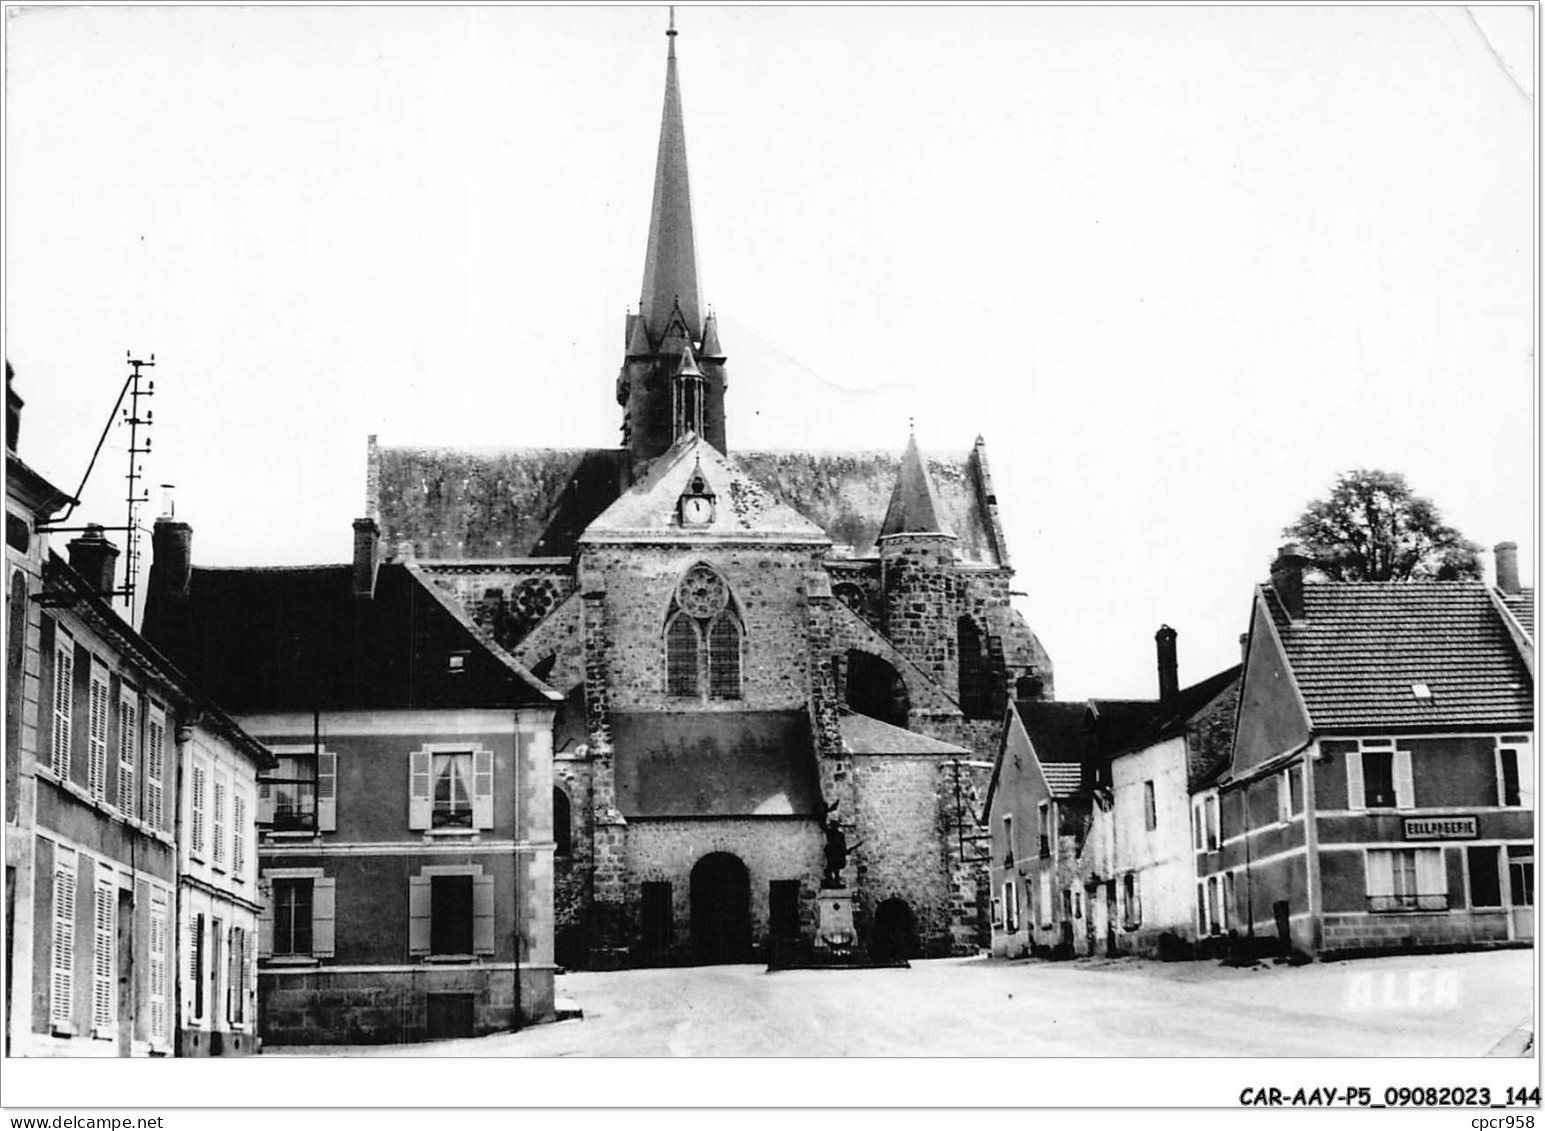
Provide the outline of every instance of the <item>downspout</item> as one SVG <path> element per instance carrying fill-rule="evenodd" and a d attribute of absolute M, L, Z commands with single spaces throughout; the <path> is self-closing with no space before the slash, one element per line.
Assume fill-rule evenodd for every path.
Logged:
<path fill-rule="evenodd" d="M 517 707 L 515 714 L 512 800 L 513 800 L 513 822 L 512 835 L 514 843 L 512 888 L 513 902 L 512 909 L 514 957 L 514 985 L 513 990 L 514 1012 L 514 1029 L 522 1029 L 521 952 L 523 936 L 520 894 L 520 879 L 521 841 L 519 823 L 521 805 L 520 770 L 522 751 L 521 711 Z"/>
<path fill-rule="evenodd" d="M 185 867 L 184 854 L 186 843 L 181 826 L 183 818 L 182 800 L 185 780 L 184 767 L 185 753 L 191 744 L 192 734 L 191 722 L 179 721 L 173 735 L 177 752 L 176 765 L 176 787 L 174 793 L 174 839 L 175 843 L 173 889 L 173 937 L 180 945 L 183 940 L 182 923 L 182 879 Z M 186 968 L 182 947 L 169 947 L 168 961 L 174 962 L 174 1001 L 176 1023 L 173 1027 L 172 1055 L 176 1057 L 182 1054 L 183 1016 L 183 973 Z"/>
<path fill-rule="evenodd" d="M 1318 743 L 1307 744 L 1303 754 L 1304 806 L 1306 861 L 1306 883 L 1311 930 L 1311 946 L 1313 954 L 1317 957 L 1323 945 L 1323 897 L 1318 852 L 1317 821 L 1314 802 L 1315 796 L 1314 766 L 1318 753 Z"/>

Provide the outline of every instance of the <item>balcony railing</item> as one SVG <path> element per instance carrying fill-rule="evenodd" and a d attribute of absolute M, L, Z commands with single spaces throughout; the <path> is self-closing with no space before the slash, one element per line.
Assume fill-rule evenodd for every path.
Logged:
<path fill-rule="evenodd" d="M 1406 894 L 1372 895 L 1368 896 L 1368 904 L 1370 912 L 1444 911 L 1448 909 L 1448 897 L 1446 893 L 1425 894 L 1410 893 Z"/>

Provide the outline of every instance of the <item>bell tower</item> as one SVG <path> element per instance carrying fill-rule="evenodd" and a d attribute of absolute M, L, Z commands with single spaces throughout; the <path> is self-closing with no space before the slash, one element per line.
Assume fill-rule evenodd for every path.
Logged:
<path fill-rule="evenodd" d="M 725 358 L 719 343 L 715 314 L 702 314 L 679 80 L 675 48 L 674 10 L 669 27 L 665 93 L 639 311 L 627 315 L 625 326 L 625 358 L 617 380 L 617 401 L 624 408 L 623 443 L 638 465 L 663 453 L 688 430 L 701 436 L 723 453 L 726 449 L 724 409 Z"/>

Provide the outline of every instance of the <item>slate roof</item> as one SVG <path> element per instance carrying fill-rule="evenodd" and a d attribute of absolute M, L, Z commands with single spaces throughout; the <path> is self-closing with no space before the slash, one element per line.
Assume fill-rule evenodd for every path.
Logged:
<path fill-rule="evenodd" d="M 838 721 L 845 749 L 852 754 L 918 754 L 969 757 L 972 753 L 964 748 L 898 727 L 859 713 L 845 712 Z"/>
<path fill-rule="evenodd" d="M 402 541 L 412 542 L 418 559 L 438 561 L 572 556 L 581 533 L 630 486 L 630 455 L 623 449 L 491 449 L 377 445 L 373 440 L 368 448 L 367 511 L 380 521 L 382 546 L 393 552 Z M 786 506 L 818 525 L 835 544 L 852 547 L 856 557 L 871 557 L 900 471 L 902 452 L 791 452 L 734 450 L 730 455 L 736 467 Z M 923 457 L 938 505 L 938 517 L 957 537 L 956 551 L 964 562 L 1001 565 L 1008 561 L 994 512 L 996 500 L 978 449 L 956 453 L 932 453 Z"/>
<path fill-rule="evenodd" d="M 1303 587 L 1306 616 L 1299 622 L 1291 621 L 1270 585 L 1260 587 L 1315 729 L 1424 729 L 1492 726 L 1523 730 L 1533 727 L 1533 683 L 1483 584 L 1475 581 L 1424 581 L 1344 583 L 1307 581 Z M 1432 691 L 1430 699 L 1420 699 L 1412 692 L 1415 684 L 1424 684 Z"/>
<path fill-rule="evenodd" d="M 881 528 L 880 536 L 915 533 L 954 535 L 953 531 L 941 515 L 942 507 L 914 437 L 909 438 Z"/>
<path fill-rule="evenodd" d="M 802 711 L 665 713 L 661 712 L 615 712 L 611 716 L 618 807 L 627 818 L 664 818 L 824 816 L 817 780 L 814 751 L 808 715 Z"/>
<path fill-rule="evenodd" d="M 352 565 L 281 568 L 193 569 L 187 599 L 169 599 L 151 582 L 143 633 L 229 711 L 240 714 L 270 711 L 551 705 L 555 692 L 494 654 L 403 565 L 386 563 L 379 568 L 374 598 L 354 597 Z M 461 653 L 463 668 L 453 672 L 448 657 Z"/>

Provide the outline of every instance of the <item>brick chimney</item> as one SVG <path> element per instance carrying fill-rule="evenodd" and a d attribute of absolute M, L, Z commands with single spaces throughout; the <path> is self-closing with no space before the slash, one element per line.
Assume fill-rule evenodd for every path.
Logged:
<path fill-rule="evenodd" d="M 1497 588 L 1507 595 L 1518 595 L 1521 591 L 1517 555 L 1517 542 L 1508 541 L 1497 544 L 1494 548 L 1494 557 Z"/>
<path fill-rule="evenodd" d="M 191 526 L 167 516 L 156 518 L 152 536 L 152 562 L 149 578 L 149 586 L 151 590 L 165 597 L 184 599 L 188 596 L 191 580 Z"/>
<path fill-rule="evenodd" d="M 8 359 L 5 364 L 7 406 L 6 425 L 6 442 L 8 452 L 17 451 L 22 410 L 24 403 L 23 399 L 13 388 L 14 371 Z"/>
<path fill-rule="evenodd" d="M 1303 572 L 1306 561 L 1296 544 L 1291 543 L 1281 547 L 1271 567 L 1271 583 L 1290 618 L 1295 621 L 1303 620 L 1306 616 L 1303 590 Z"/>
<path fill-rule="evenodd" d="M 356 598 L 373 598 L 380 557 L 379 551 L 380 531 L 378 523 L 372 518 L 366 517 L 353 520 L 354 539 L 353 544 L 353 591 Z"/>
<path fill-rule="evenodd" d="M 1177 631 L 1167 625 L 1162 625 L 1155 635 L 1157 654 L 1159 697 L 1161 704 L 1169 704 L 1177 697 L 1179 689 L 1178 678 Z"/>
<path fill-rule="evenodd" d="M 116 561 L 119 554 L 118 548 L 105 537 L 102 527 L 98 524 L 88 524 L 84 533 L 67 544 L 70 565 L 97 594 L 105 596 L 111 593 L 114 587 Z"/>

